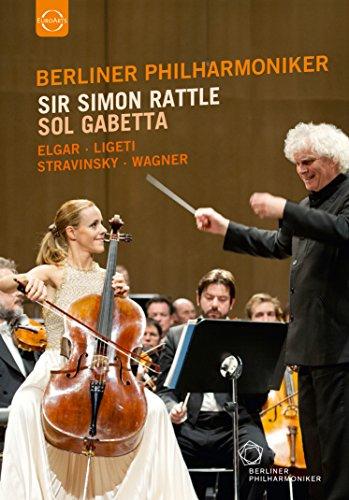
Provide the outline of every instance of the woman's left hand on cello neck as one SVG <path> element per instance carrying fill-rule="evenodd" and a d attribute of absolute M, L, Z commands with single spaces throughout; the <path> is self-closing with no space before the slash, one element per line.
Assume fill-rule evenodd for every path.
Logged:
<path fill-rule="evenodd" d="M 123 298 L 127 298 L 128 296 L 129 291 L 129 287 L 126 282 L 124 278 L 123 274 L 116 272 L 113 277 L 112 282 L 112 286 L 114 290 L 114 296 L 122 297 Z"/>

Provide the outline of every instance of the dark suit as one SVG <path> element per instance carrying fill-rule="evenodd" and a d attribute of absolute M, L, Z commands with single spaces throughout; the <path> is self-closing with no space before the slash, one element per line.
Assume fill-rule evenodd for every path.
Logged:
<path fill-rule="evenodd" d="M 3 408 L 10 406 L 13 396 L 25 379 L 25 378 L 12 356 L 5 342 L 0 334 L 0 407 Z M 23 360 L 24 366 L 28 375 L 33 370 L 35 363 L 35 357 L 33 353 L 20 350 L 18 350 Z M 0 454 L 3 450 L 5 428 L 0 426 Z M 1 467 L 1 459 L 0 461 L 0 469 Z"/>
<path fill-rule="evenodd" d="M 233 456 L 232 417 L 225 411 L 208 412 L 200 411 L 204 395 L 200 393 L 192 393 L 188 402 L 188 416 L 186 421 L 180 425 L 174 424 L 175 433 L 185 461 L 189 468 L 232 467 Z M 179 402 L 184 400 L 185 394 L 167 389 L 163 385 L 173 360 L 184 325 L 179 326 L 171 328 L 167 336 L 165 346 L 160 358 L 161 373 L 158 379 L 157 387 L 158 393 L 165 403 L 169 412 Z M 263 448 L 261 460 L 258 467 L 266 467 L 272 463 L 274 454 L 269 448 L 265 440 L 264 434 L 244 407 L 239 405 L 239 445 L 240 449 L 249 440 Z M 249 483 L 248 474 L 248 467 L 241 464 L 240 470 L 241 482 L 241 499 L 261 499 L 265 485 Z M 225 475 L 223 484 L 220 489 L 220 499 L 232 497 L 232 481 L 231 475 Z M 197 478 L 193 476 L 193 484 L 200 498 L 203 494 L 206 485 L 202 476 Z M 216 393 L 214 398 L 221 407 L 231 399 L 230 394 Z M 256 450 L 251 448 L 248 459 L 252 461 L 256 459 Z M 256 406 L 253 410 L 257 413 Z"/>
<path fill-rule="evenodd" d="M 288 201 L 285 206 L 284 215 L 279 231 L 265 231 L 230 222 L 224 242 L 224 249 L 242 253 L 280 259 L 292 255 L 290 278 L 290 320 L 286 353 L 286 363 L 301 365 L 299 374 L 300 410 L 304 449 L 309 473 L 322 476 L 322 485 L 313 485 L 313 497 L 330 499 L 349 498 L 349 448 L 347 444 L 349 439 L 349 180 L 348 175 L 340 174 L 322 190 L 311 194 L 298 205 Z"/>
<path fill-rule="evenodd" d="M 0 336 L 0 407 L 4 408 L 9 406 L 16 391 L 23 382 L 25 378 L 12 356 L 5 343 L 1 335 Z M 33 370 L 35 363 L 34 353 L 18 350 L 21 356 L 27 373 L 28 374 Z"/>

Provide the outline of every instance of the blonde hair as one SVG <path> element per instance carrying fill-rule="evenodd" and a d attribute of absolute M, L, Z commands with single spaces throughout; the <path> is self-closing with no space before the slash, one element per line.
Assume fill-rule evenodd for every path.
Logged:
<path fill-rule="evenodd" d="M 41 242 L 36 261 L 37 264 L 57 264 L 65 260 L 67 256 L 68 244 L 65 230 L 69 226 L 77 227 L 80 222 L 80 213 L 85 209 L 95 205 L 93 202 L 85 199 L 78 199 L 76 200 L 70 200 L 64 203 L 58 210 L 54 219 L 54 223 L 49 226 L 49 230 L 44 236 Z"/>
<path fill-rule="evenodd" d="M 245 307 L 245 311 L 248 318 L 251 319 L 253 314 L 253 308 L 257 305 L 267 302 L 273 303 L 276 319 L 279 321 L 283 321 L 283 311 L 280 302 L 277 297 L 273 297 L 269 294 L 265 293 L 257 293 L 252 296 L 247 303 Z"/>

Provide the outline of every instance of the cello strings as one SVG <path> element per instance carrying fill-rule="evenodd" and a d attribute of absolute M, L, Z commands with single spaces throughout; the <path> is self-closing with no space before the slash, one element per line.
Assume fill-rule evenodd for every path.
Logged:
<path fill-rule="evenodd" d="M 65 321 L 76 322 L 85 329 L 89 331 L 84 333 L 88 334 L 105 344 L 108 345 L 114 349 L 119 353 L 128 355 L 130 359 L 138 364 L 142 363 L 142 359 L 138 359 L 116 344 L 111 340 L 104 338 L 97 332 L 91 327 L 83 323 L 79 319 L 75 318 L 65 311 L 61 310 L 54 304 L 46 300 L 42 303 L 36 300 L 32 301 L 34 302 L 65 320 Z M 149 366 L 148 369 L 154 373 L 158 375 L 158 372 Z"/>
<path fill-rule="evenodd" d="M 298 390 L 289 395 L 284 398 L 277 403 L 263 410 L 258 414 L 261 416 L 263 416 L 268 412 L 280 405 L 284 402 L 293 397 L 297 395 L 299 391 Z"/>

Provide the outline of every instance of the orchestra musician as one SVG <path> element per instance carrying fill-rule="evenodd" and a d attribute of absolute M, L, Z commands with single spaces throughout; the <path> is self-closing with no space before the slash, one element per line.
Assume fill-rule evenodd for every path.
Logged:
<path fill-rule="evenodd" d="M 5 442 L 4 457 L 0 488 L 0 498 L 6 500 L 15 492 L 17 498 L 41 500 L 52 499 L 82 499 L 87 471 L 87 457 L 56 448 L 45 441 L 41 420 L 41 404 L 44 390 L 50 378 L 50 370 L 59 370 L 66 361 L 60 354 L 61 340 L 64 333 L 64 319 L 49 310 L 45 315 L 48 340 L 47 348 L 38 361 L 33 371 L 21 386 L 13 399 Z M 66 311 L 72 302 L 87 294 L 101 294 L 105 273 L 94 260 L 94 255 L 103 252 L 106 232 L 100 211 L 93 202 L 86 200 L 71 200 L 62 205 L 42 241 L 37 260 L 38 266 L 24 274 L 10 275 L 0 280 L 0 290 L 13 294 L 17 286 L 14 277 L 24 284 L 27 297 L 40 302 L 47 298 Z M 175 500 L 179 498 L 196 499 L 195 494 L 164 405 L 159 397 L 146 389 L 147 415 L 143 436 L 138 448 L 124 456 L 108 457 L 97 456 L 92 459 L 88 477 L 87 497 L 101 500 L 114 499 L 121 500 L 159 498 Z M 114 275 L 113 287 L 120 298 L 127 293 L 127 287 L 120 275 Z"/>
<path fill-rule="evenodd" d="M 295 498 L 300 498 L 304 500 L 308 498 L 306 483 L 296 482 L 286 483 L 290 472 L 293 475 L 301 475 L 306 473 L 302 440 L 299 422 L 298 399 L 298 374 L 287 366 L 280 389 L 276 391 L 270 391 L 266 402 L 261 413 L 261 419 L 268 443 L 275 453 L 274 464 L 280 470 L 284 467 L 283 482 L 271 482 L 268 486 L 267 500 L 288 500 L 290 496 L 290 487 Z M 255 293 L 248 301 L 245 307 L 246 316 L 252 321 L 265 322 L 283 322 L 285 313 L 278 298 L 266 293 Z"/>
<path fill-rule="evenodd" d="M 8 294 L 0 291 L 0 378 L 0 407 L 4 408 L 9 406 L 16 391 L 29 373 L 33 370 L 36 360 L 33 352 L 25 351 L 17 347 L 13 341 L 12 334 L 12 328 L 15 323 L 23 314 L 23 295 L 17 291 Z M 6 276 L 16 273 L 16 266 L 14 261 L 0 257 L 0 279 Z"/>
<path fill-rule="evenodd" d="M 207 468 L 218 467 L 231 469 L 233 464 L 232 416 L 224 410 L 224 404 L 231 400 L 231 395 L 223 393 L 191 393 L 186 406 L 182 403 L 187 397 L 178 391 L 165 388 L 164 383 L 173 361 L 184 326 L 180 325 L 171 328 L 166 340 L 164 349 L 160 358 L 161 373 L 158 379 L 158 393 L 165 403 L 174 426 L 178 441 L 185 461 L 189 468 Z M 197 304 L 201 312 L 201 318 L 216 319 L 227 319 L 235 301 L 235 279 L 230 271 L 219 269 L 214 269 L 202 277 L 197 287 Z M 240 448 L 250 440 L 263 449 L 259 464 L 260 468 L 272 464 L 274 454 L 267 444 L 261 428 L 256 424 L 251 413 L 258 413 L 259 400 L 251 401 L 240 403 L 243 398 L 239 394 L 239 423 L 238 427 Z M 240 462 L 240 470 L 241 484 L 240 499 L 261 500 L 265 488 L 263 483 L 250 481 L 247 466 Z M 219 499 L 233 498 L 233 478 L 231 473 L 222 475 L 218 494 Z M 209 478 L 204 474 L 198 474 L 193 477 L 193 482 L 199 498 L 205 498 L 205 493 Z M 255 448 L 251 447 L 247 458 L 252 462 L 257 459 Z"/>
<path fill-rule="evenodd" d="M 300 123 L 288 132 L 285 142 L 285 155 L 296 167 L 296 171 L 308 192 L 308 196 L 298 204 L 268 193 L 255 193 L 249 201 L 253 210 L 260 218 L 279 219 L 279 230 L 270 231 L 249 227 L 230 221 L 211 208 L 201 208 L 195 213 L 198 229 L 223 236 L 225 250 L 265 257 L 282 259 L 292 256 L 290 278 L 290 319 L 286 353 L 286 364 L 299 366 L 299 395 L 300 417 L 304 449 L 308 473 L 317 479 L 310 484 L 312 498 L 329 500 L 349 498 L 349 446 L 349 318 L 349 300 L 348 287 L 349 265 L 349 180 L 347 172 L 349 167 L 349 138 L 340 129 L 328 124 Z"/>
<path fill-rule="evenodd" d="M 173 315 L 174 311 L 172 303 L 169 298 L 163 295 L 158 295 L 148 300 L 145 306 L 146 312 L 147 317 L 156 320 L 160 324 L 162 331 L 163 338 L 164 336 L 165 338 L 169 330 L 173 323 Z"/>
<path fill-rule="evenodd" d="M 197 315 L 194 304 L 188 299 L 183 297 L 179 297 L 173 302 L 174 314 L 173 316 L 175 325 L 185 324 L 191 319 L 195 319 Z"/>
<path fill-rule="evenodd" d="M 271 322 L 276 321 L 282 322 L 284 314 L 281 305 L 280 301 L 276 298 L 267 293 L 257 293 L 250 298 L 246 304 L 245 309 L 246 314 L 247 318 L 253 321 Z"/>
<path fill-rule="evenodd" d="M 163 336 L 161 326 L 157 321 L 151 318 L 146 318 L 146 327 L 143 335 L 142 344 L 145 351 L 151 350 L 156 347 L 160 345 L 161 340 Z M 153 356 L 157 362 L 159 356 L 159 352 L 158 354 L 157 350 Z"/>
<path fill-rule="evenodd" d="M 33 369 L 36 361 L 36 357 L 33 352 L 25 351 L 17 347 L 13 341 L 12 334 L 13 325 L 23 314 L 23 295 L 16 290 L 14 293 L 8 294 L 0 291 L 0 407 L 5 408 L 9 407 L 15 393 L 27 376 Z M 10 275 L 16 272 L 16 266 L 14 261 L 0 257 L 0 279 L 5 276 Z M 5 426 L 0 427 L 0 452 L 2 456 L 4 442 L 5 430 Z"/>
<path fill-rule="evenodd" d="M 148 365 L 147 361 L 158 364 L 160 355 L 161 348 L 163 347 L 163 343 L 161 342 L 162 336 L 162 330 L 160 324 L 155 320 L 151 318 L 146 318 L 146 325 L 142 341 L 143 349 L 142 356 L 145 360 L 144 364 L 139 364 L 137 368 L 137 378 L 144 383 L 144 385 L 151 389 L 152 391 L 156 392 L 156 382 L 159 374 L 149 373 L 147 365 Z"/>

